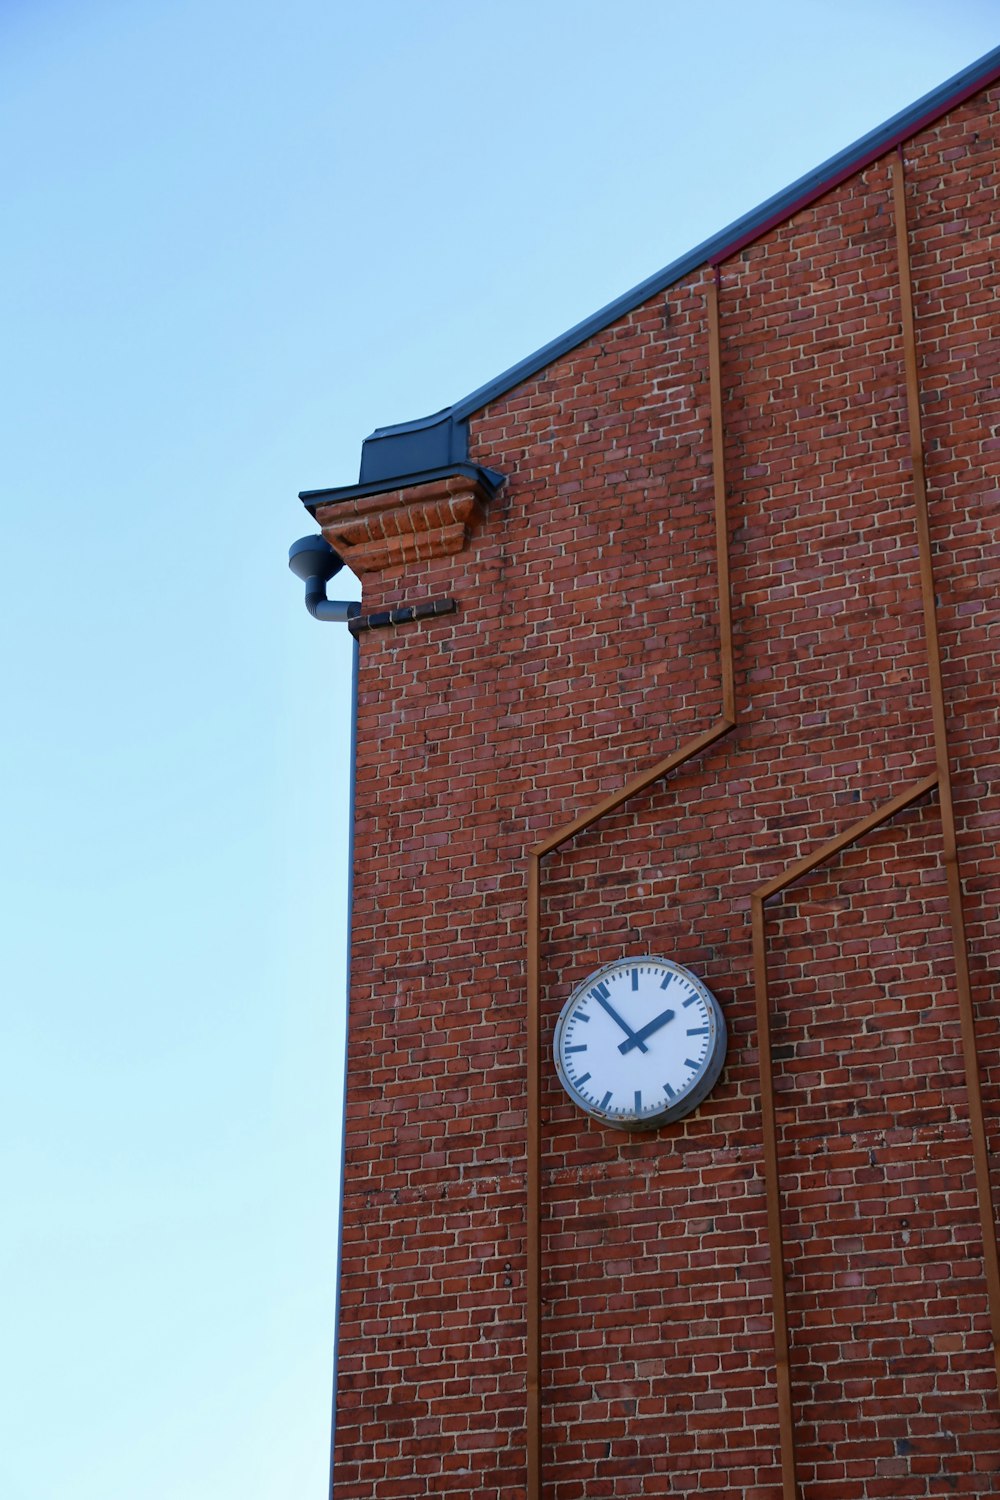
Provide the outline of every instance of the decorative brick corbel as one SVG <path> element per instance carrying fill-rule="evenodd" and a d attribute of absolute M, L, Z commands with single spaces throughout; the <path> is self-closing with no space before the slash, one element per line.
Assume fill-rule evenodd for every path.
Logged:
<path fill-rule="evenodd" d="M 466 546 L 472 526 L 480 519 L 492 490 L 474 473 L 456 473 L 418 479 L 399 488 L 370 493 L 345 491 L 335 500 L 310 505 L 326 539 L 350 569 L 358 573 L 393 568 L 416 559 L 422 560 L 460 551 Z"/>

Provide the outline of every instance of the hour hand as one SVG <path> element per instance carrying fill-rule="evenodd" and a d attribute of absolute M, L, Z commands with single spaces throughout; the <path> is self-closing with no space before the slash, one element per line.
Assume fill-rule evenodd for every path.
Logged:
<path fill-rule="evenodd" d="M 626 1040 L 619 1045 L 619 1051 L 624 1054 L 634 1047 L 640 1047 L 643 1051 L 647 1050 L 644 1045 L 645 1040 L 673 1018 L 675 1013 L 673 1010 L 667 1009 L 641 1027 L 638 1031 L 629 1034 Z"/>
<path fill-rule="evenodd" d="M 594 997 L 605 1011 L 626 1035 L 627 1042 L 620 1047 L 620 1051 L 624 1051 L 636 1046 L 643 1052 L 648 1051 L 640 1033 L 634 1032 L 622 1019 L 607 1000 L 602 997 L 599 992 L 594 990 Z"/>

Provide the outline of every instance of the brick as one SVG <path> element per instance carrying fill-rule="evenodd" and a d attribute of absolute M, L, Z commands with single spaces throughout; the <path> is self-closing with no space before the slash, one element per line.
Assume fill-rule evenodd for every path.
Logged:
<path fill-rule="evenodd" d="M 336 1482 L 337 1499 L 524 1496 L 525 849 L 715 719 L 720 697 L 704 269 L 571 351 L 472 417 L 470 459 L 509 476 L 498 496 L 451 523 L 452 493 L 404 495 L 406 553 L 377 504 L 350 518 L 359 545 L 382 548 L 364 576 L 364 614 L 374 626 L 418 601 L 457 600 L 456 611 L 361 634 L 355 888 Z M 695 1493 L 777 1500 L 781 1497 L 749 919 L 750 891 L 931 769 L 934 755 L 910 470 L 889 164 L 881 159 L 722 265 L 722 359 L 739 729 L 545 860 L 542 892 L 545 1047 L 566 994 L 595 967 L 629 953 L 663 953 L 696 970 L 721 999 L 731 1042 L 723 1078 L 698 1113 L 649 1137 L 630 1138 L 582 1119 L 546 1066 L 543 1101 L 545 1500 Z M 1000 1438 L 937 799 L 912 807 L 768 904 L 768 950 L 796 1429 L 803 1500 L 995 1494 Z M 946 701 L 988 1128 L 995 1143 L 1000 1122 L 997 665 L 1000 654 L 1000 357 L 995 320 L 996 90 L 987 90 L 905 144 L 925 444 Z M 422 529 L 461 524 L 460 551 L 420 549 Z"/>

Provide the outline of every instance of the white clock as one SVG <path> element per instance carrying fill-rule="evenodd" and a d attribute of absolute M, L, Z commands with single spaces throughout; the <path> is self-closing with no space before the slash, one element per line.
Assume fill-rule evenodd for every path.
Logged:
<path fill-rule="evenodd" d="M 602 967 L 575 988 L 559 1015 L 554 1038 L 555 1063 L 563 1087 L 577 1106 L 604 1124 L 630 1130 L 648 1130 L 681 1118 L 695 1109 L 716 1083 L 726 1056 L 726 1029 L 719 1004 L 706 986 L 691 972 L 672 961 L 647 956 L 623 959 Z"/>

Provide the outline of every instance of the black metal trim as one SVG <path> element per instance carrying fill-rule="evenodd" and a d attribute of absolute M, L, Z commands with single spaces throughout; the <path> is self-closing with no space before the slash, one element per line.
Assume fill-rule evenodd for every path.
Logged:
<path fill-rule="evenodd" d="M 385 493 L 435 480 L 464 475 L 476 481 L 492 499 L 505 481 L 505 476 L 498 471 L 463 461 L 443 466 L 390 476 L 382 480 L 333 488 L 300 492 L 299 497 L 312 513 L 318 505 L 342 502 L 346 500 Z"/>
<path fill-rule="evenodd" d="M 362 445 L 361 484 L 379 480 L 386 489 L 406 483 L 401 471 L 445 464 L 460 469 L 469 456 L 467 418 L 652 297 L 706 264 L 718 264 L 913 134 L 1000 77 L 1000 50 L 999 46 L 774 196 L 576 325 L 447 408 L 429 416 L 375 429 Z M 347 494 L 342 491 L 306 493 Z"/>
<path fill-rule="evenodd" d="M 457 601 L 453 598 L 441 598 L 435 600 L 423 601 L 414 605 L 398 607 L 365 615 L 356 616 L 347 623 L 350 631 L 356 638 L 360 633 L 371 630 L 451 613 L 457 611 Z"/>

